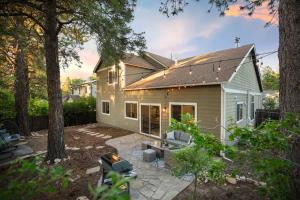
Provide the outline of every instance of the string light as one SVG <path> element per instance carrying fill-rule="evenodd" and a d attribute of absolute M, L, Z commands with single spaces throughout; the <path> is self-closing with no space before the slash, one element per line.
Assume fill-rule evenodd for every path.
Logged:
<path fill-rule="evenodd" d="M 216 77 L 216 80 L 219 80 L 219 77 Z"/>
<path fill-rule="evenodd" d="M 213 72 L 215 71 L 214 67 L 214 63 L 219 62 L 219 67 L 217 69 L 219 72 L 221 69 L 220 63 L 226 61 L 234 60 L 244 58 L 246 57 L 236 57 L 238 58 L 233 58 L 227 59 L 216 61 L 209 62 L 198 64 L 195 65 L 204 65 L 208 64 L 213 63 Z M 259 63 L 261 59 L 265 57 L 269 56 L 279 51 L 271 51 L 273 52 L 268 52 L 264 53 L 256 54 L 256 56 L 261 56 L 258 58 L 256 58 L 256 62 Z M 189 74 L 193 74 L 192 73 L 191 67 L 194 65 L 190 64 L 192 65 L 184 66 L 183 65 L 183 69 L 185 67 L 190 67 L 190 69 Z M 144 72 L 142 73 L 136 73 L 123 75 L 124 77 L 127 76 L 139 74 L 143 74 Z M 163 78 L 166 78 L 166 74 L 164 69 L 164 73 Z M 175 70 L 178 68 L 171 69 L 173 68 L 169 69 L 170 70 Z M 263 65 L 263 62 L 262 62 L 259 64 Z M 245 64 L 250 62 L 244 62 L 246 63 L 242 63 Z M 232 67 L 236 67 L 238 66 L 234 66 Z M 236 72 L 237 72 L 236 68 L 235 71 Z M 109 80 L 105 81 L 108 82 L 108 81 Z M 142 79 L 144 78 L 143 76 Z"/>
<path fill-rule="evenodd" d="M 207 82 L 204 80 L 201 82 L 204 84 Z"/>
<path fill-rule="evenodd" d="M 190 67 L 189 74 L 192 75 L 192 69 L 190 64 Z"/>

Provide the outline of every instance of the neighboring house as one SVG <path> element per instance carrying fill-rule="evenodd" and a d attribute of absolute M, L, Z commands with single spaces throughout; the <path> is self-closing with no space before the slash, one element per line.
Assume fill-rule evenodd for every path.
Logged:
<path fill-rule="evenodd" d="M 262 88 L 259 71 L 256 62 L 255 49 L 254 45 L 246 45 L 241 47 L 223 50 L 192 57 L 181 60 L 177 62 L 161 56 L 147 52 L 142 56 L 138 56 L 129 54 L 116 65 L 108 67 L 102 66 L 100 59 L 94 70 L 97 75 L 97 121 L 151 136 L 161 138 L 166 131 L 172 117 L 178 120 L 180 120 L 183 113 L 189 113 L 199 122 L 203 132 L 209 132 L 214 134 L 224 142 L 226 142 L 228 134 L 223 127 L 227 127 L 232 120 L 241 126 L 248 124 L 254 123 L 255 114 L 255 110 L 261 107 L 262 102 L 261 97 Z"/>
<path fill-rule="evenodd" d="M 68 95 L 63 95 L 62 98 L 63 102 L 74 102 L 72 101 L 76 100 L 80 99 L 80 96 L 78 95 L 70 94 L 66 94 Z"/>
<path fill-rule="evenodd" d="M 97 84 L 96 82 L 98 81 L 94 80 L 92 81 L 87 81 L 81 84 L 76 85 L 72 85 L 71 94 L 74 95 L 79 95 L 81 97 L 87 97 L 91 96 L 96 97 Z"/>

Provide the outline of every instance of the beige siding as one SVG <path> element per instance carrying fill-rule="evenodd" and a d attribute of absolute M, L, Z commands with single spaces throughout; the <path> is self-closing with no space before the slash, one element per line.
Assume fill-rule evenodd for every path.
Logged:
<path fill-rule="evenodd" d="M 139 80 L 143 77 L 144 77 L 150 73 L 154 71 L 152 70 L 141 68 L 136 67 L 132 66 L 126 66 L 125 71 L 126 76 L 125 80 L 125 84 L 126 86 L 131 84 L 131 83 L 135 82 Z"/>
<path fill-rule="evenodd" d="M 152 103 L 161 104 L 161 133 L 164 133 L 169 123 L 169 102 L 186 102 L 197 103 L 197 116 L 201 126 L 205 132 L 212 132 L 220 139 L 220 127 L 219 127 L 221 119 L 221 93 L 220 86 L 211 86 L 187 88 L 165 89 L 149 90 L 127 91 L 122 90 L 121 84 L 107 85 L 106 79 L 107 71 L 98 72 L 97 103 L 97 121 L 105 123 L 118 127 L 138 132 L 140 132 L 140 118 L 139 113 L 140 107 L 140 103 Z M 138 120 L 134 120 L 125 118 L 125 110 L 124 101 L 138 101 Z M 105 115 L 101 114 L 101 100 L 110 100 L 110 115 Z M 163 108 L 167 108 L 167 112 L 163 112 Z M 127 67 L 124 71 L 128 72 Z"/>
<path fill-rule="evenodd" d="M 259 87 L 258 81 L 255 70 L 254 65 L 251 58 L 247 58 L 236 73 L 230 83 L 224 85 L 225 88 L 228 88 L 240 90 L 249 90 L 253 92 L 260 92 Z"/>

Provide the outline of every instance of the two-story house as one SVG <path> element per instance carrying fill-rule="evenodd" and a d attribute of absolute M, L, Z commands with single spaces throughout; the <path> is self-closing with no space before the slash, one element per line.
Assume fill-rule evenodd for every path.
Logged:
<path fill-rule="evenodd" d="M 255 114 L 255 110 L 261 107 L 261 96 L 262 88 L 258 66 L 256 64 L 255 46 L 251 44 L 240 47 L 222 50 L 175 61 L 152 53 L 146 52 L 141 56 L 129 54 L 117 64 L 112 66 L 103 66 L 100 59 L 94 70 L 97 75 L 97 121 L 150 136 L 161 138 L 165 132 L 172 118 L 179 120 L 184 113 L 190 113 L 200 123 L 201 129 L 205 132 L 209 132 L 214 134 L 224 142 L 226 142 L 228 134 L 224 128 L 229 124 L 232 119 L 241 126 L 254 122 Z"/>

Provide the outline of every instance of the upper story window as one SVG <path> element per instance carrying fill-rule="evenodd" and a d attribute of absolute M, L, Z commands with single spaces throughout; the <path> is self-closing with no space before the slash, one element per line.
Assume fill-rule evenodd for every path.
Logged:
<path fill-rule="evenodd" d="M 243 102 L 239 102 L 237 103 L 236 112 L 236 122 L 241 122 L 243 119 Z"/>
<path fill-rule="evenodd" d="M 102 104 L 102 114 L 110 115 L 110 108 L 109 101 L 104 101 L 103 99 Z"/>
<path fill-rule="evenodd" d="M 128 118 L 133 119 L 137 119 L 137 102 L 125 102 L 125 117 Z"/>
<path fill-rule="evenodd" d="M 115 81 L 115 74 L 116 74 L 114 70 L 109 70 L 108 73 L 108 84 L 113 84 Z"/>
<path fill-rule="evenodd" d="M 177 121 L 181 121 L 182 117 L 182 115 L 189 113 L 195 120 L 197 120 L 196 117 L 196 103 L 187 103 L 173 102 L 175 103 L 170 103 L 170 118 L 176 119 Z"/>
<path fill-rule="evenodd" d="M 255 117 L 255 102 L 254 97 L 252 94 L 250 101 L 251 99 L 250 104 L 250 118 L 252 121 Z"/>

